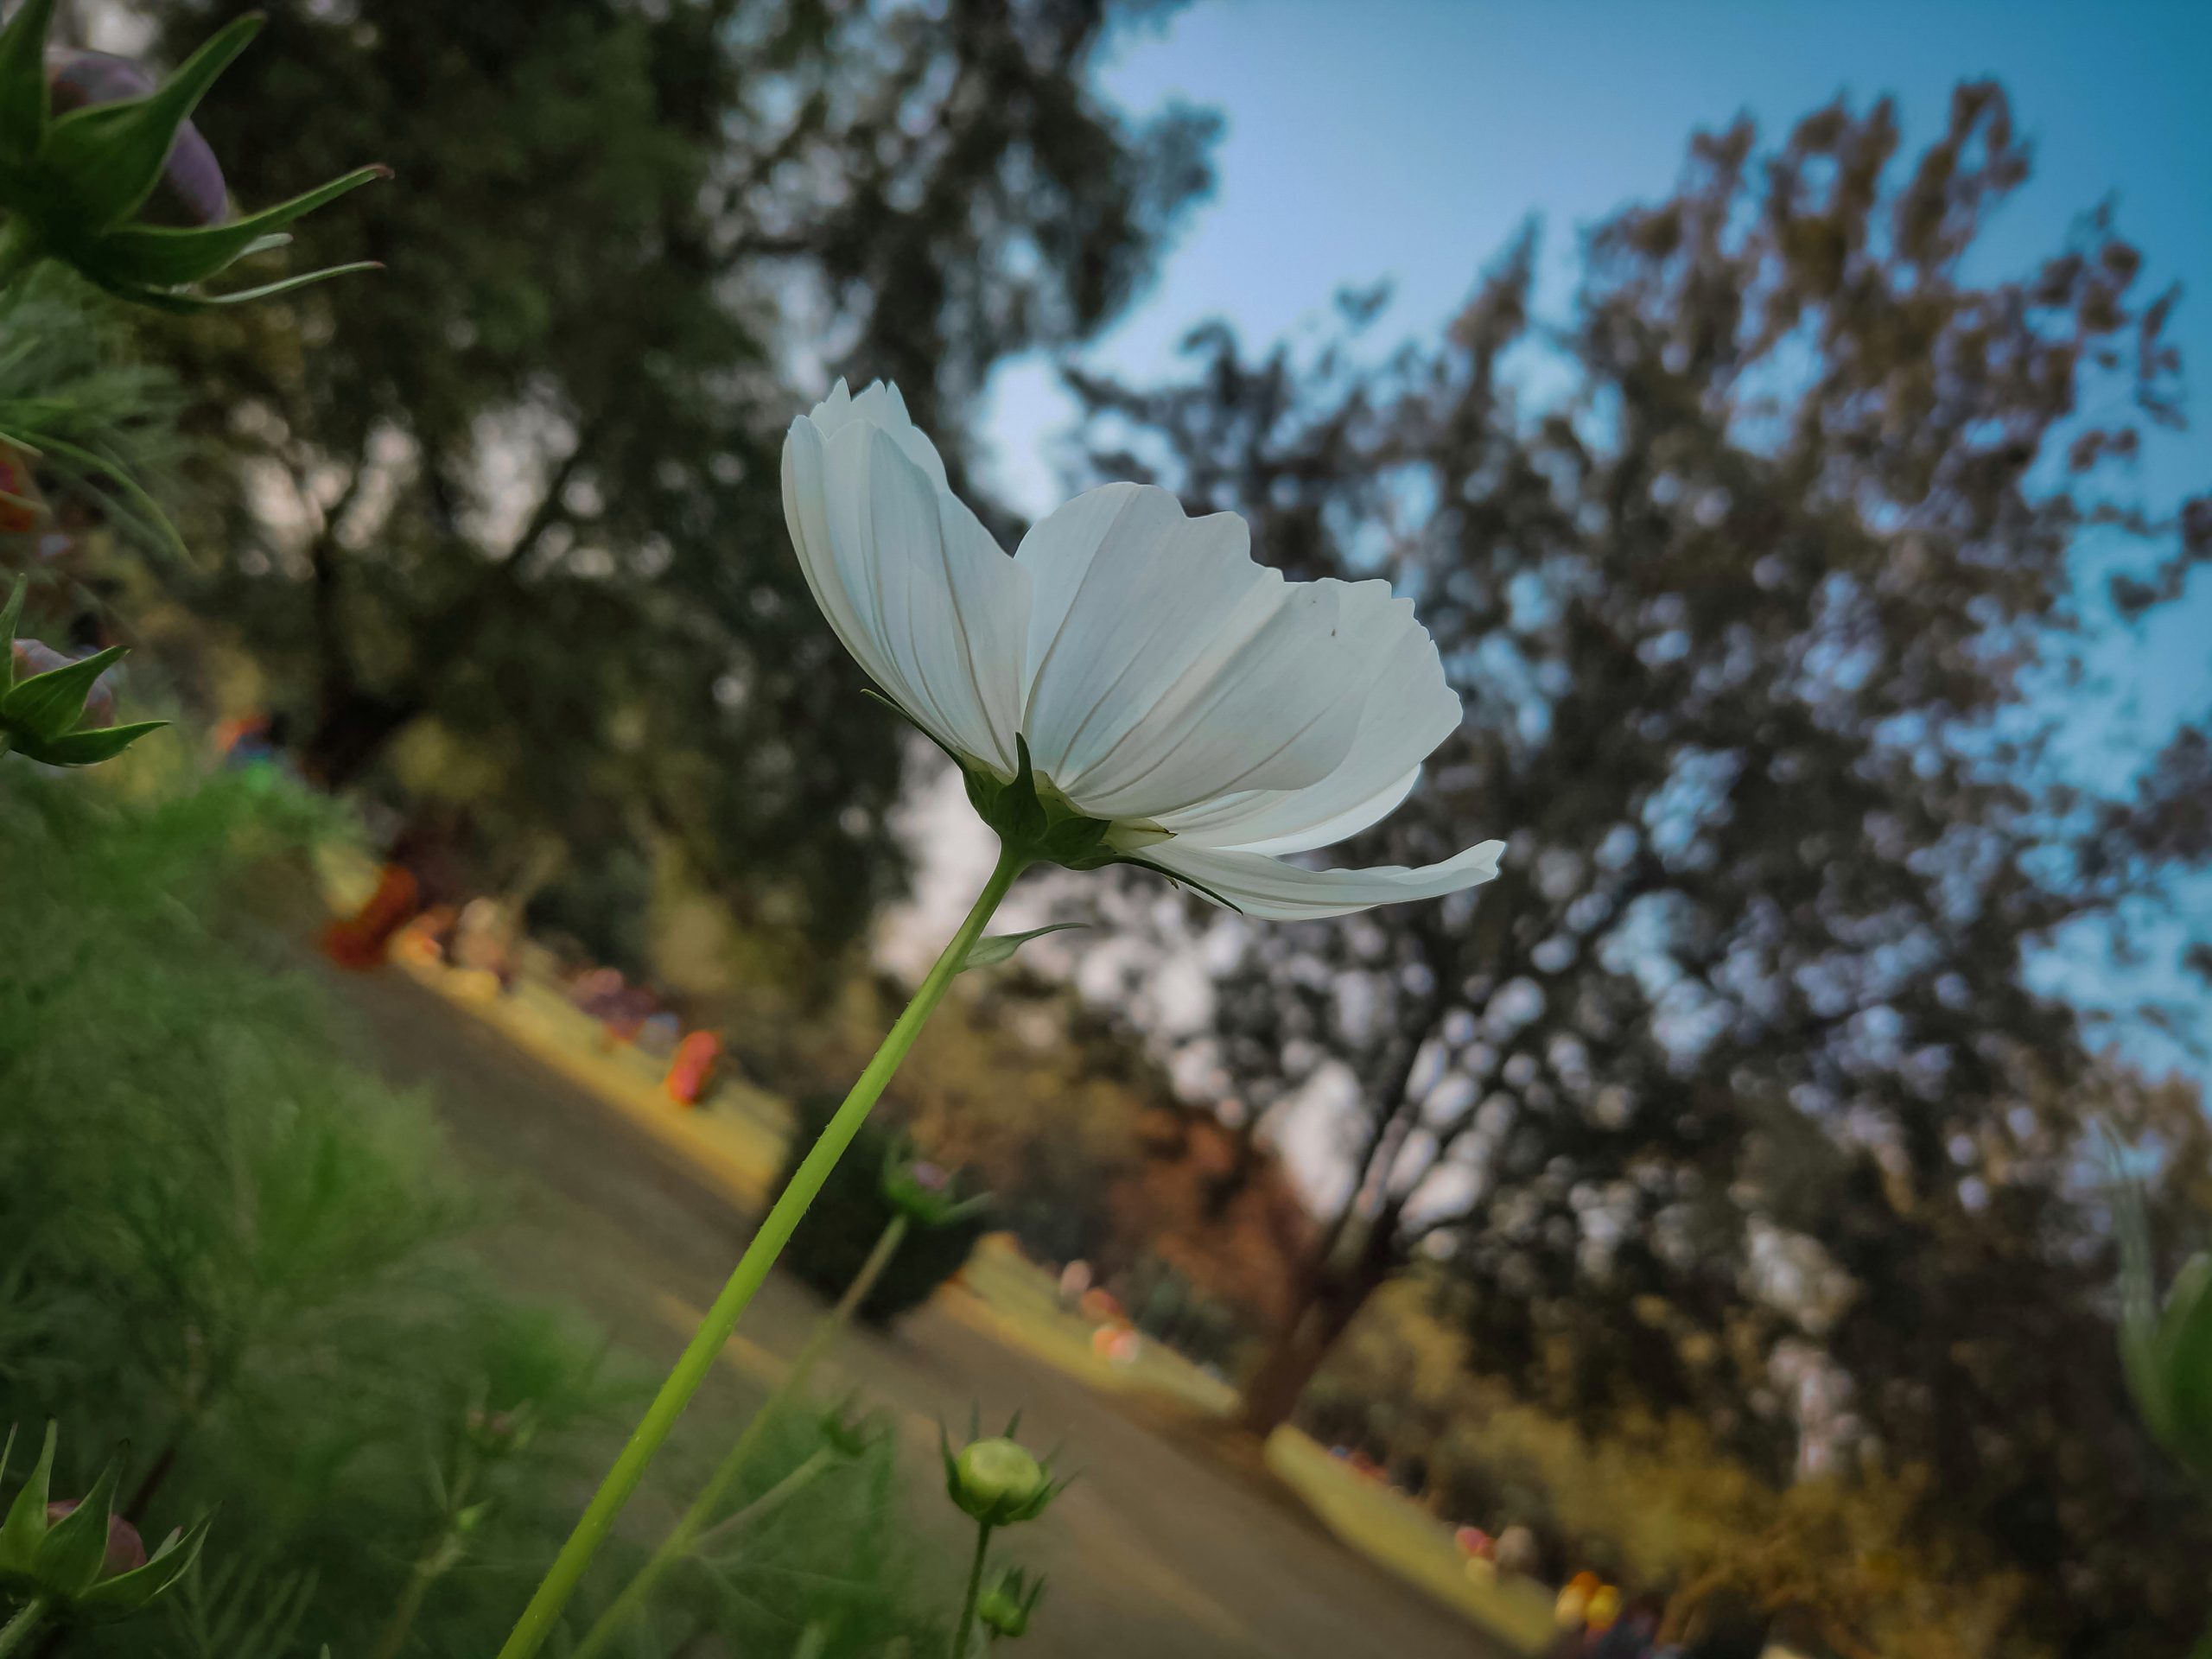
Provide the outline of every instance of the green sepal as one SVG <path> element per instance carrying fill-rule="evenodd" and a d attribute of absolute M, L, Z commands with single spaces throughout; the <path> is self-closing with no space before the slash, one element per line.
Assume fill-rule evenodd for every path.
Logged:
<path fill-rule="evenodd" d="M 1095 868 L 1113 859 L 1105 850 L 1105 837 L 1112 824 L 1107 820 L 1084 817 L 1067 817 L 1052 824 L 1040 839 L 1038 855 L 1040 859 L 1076 870 Z"/>
<path fill-rule="evenodd" d="M 194 293 L 185 289 L 161 289 L 108 277 L 97 267 L 84 268 L 83 274 L 108 293 L 122 300 L 177 314 L 189 314 L 215 307 L 245 303 L 269 298 L 339 276 L 385 269 L 379 261 L 360 261 L 311 271 L 248 289 L 212 295 Z"/>
<path fill-rule="evenodd" d="M 170 724 L 158 720 L 107 728 L 79 729 L 50 740 L 18 739 L 15 747 L 26 758 L 52 766 L 74 767 L 95 765 L 114 758 L 138 739 Z"/>
<path fill-rule="evenodd" d="M 204 1517 L 188 1531 L 173 1530 L 143 1565 L 97 1583 L 77 1599 L 74 1611 L 81 1617 L 94 1620 L 111 1620 L 130 1616 L 181 1580 L 196 1563 L 214 1517 Z"/>
<path fill-rule="evenodd" d="M 44 1589 L 73 1603 L 99 1580 L 106 1556 L 115 1492 L 121 1476 L 121 1459 L 111 1459 L 89 1493 L 48 1530 L 39 1547 L 33 1570 Z"/>
<path fill-rule="evenodd" d="M 144 98 L 79 108 L 51 124 L 47 134 L 42 165 L 69 187 L 71 208 L 94 234 L 110 230 L 136 213 L 157 185 L 181 128 L 213 83 L 258 32 L 264 19 L 250 13 L 235 19 L 200 47 L 169 78 Z"/>
<path fill-rule="evenodd" d="M 44 49 L 56 0 L 24 0 L 0 34 L 0 167 L 28 168 L 37 157 L 47 130 L 50 111 L 50 91 L 44 67 Z"/>
<path fill-rule="evenodd" d="M 160 290 L 197 283 L 247 256 L 283 244 L 270 240 L 271 235 L 305 213 L 375 179 L 391 176 L 388 168 L 364 167 L 277 205 L 215 226 L 181 227 L 130 225 L 114 229 L 101 239 L 97 259 L 105 273 L 115 280 Z"/>
<path fill-rule="evenodd" d="M 0 1524 L 0 1574 L 29 1575 L 47 1531 L 46 1519 L 52 1467 L 58 1435 L 58 1423 L 49 1423 L 40 1458 Z"/>
<path fill-rule="evenodd" d="M 1241 907 L 1210 887 L 1179 872 L 1173 871 L 1141 858 L 1124 855 L 1102 861 L 1102 863 L 1120 863 L 1147 870 L 1165 878 L 1173 884 L 1190 888 L 1236 913 L 1243 914 Z"/>
<path fill-rule="evenodd" d="M 109 647 L 85 658 L 16 683 L 0 701 L 0 724 L 24 737 L 48 742 L 70 731 L 83 717 L 86 702 L 100 674 L 125 654 L 122 647 Z"/>
<path fill-rule="evenodd" d="M 1038 795 L 1032 759 L 1025 736 L 1017 732 L 1017 775 L 1001 793 L 1001 801 L 1006 821 L 1001 830 L 1002 838 L 1016 847 L 1031 847 L 1041 841 L 1048 826 L 1048 816 Z"/>

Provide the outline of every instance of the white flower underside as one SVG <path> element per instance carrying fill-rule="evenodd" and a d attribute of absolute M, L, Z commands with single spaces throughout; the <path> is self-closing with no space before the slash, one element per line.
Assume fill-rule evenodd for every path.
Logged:
<path fill-rule="evenodd" d="M 1011 558 L 948 486 L 942 461 L 893 387 L 878 383 L 855 398 L 841 381 L 829 399 L 791 425 L 782 459 L 786 522 L 810 590 L 842 643 L 888 696 L 945 747 L 1008 779 L 1018 769 L 1016 734 L 1026 740 L 1036 773 L 1083 814 L 1113 823 L 1108 842 L 1257 918 L 1301 920 L 1445 894 L 1494 877 L 1503 842 L 1490 841 L 1431 867 L 1316 870 L 1281 861 L 1365 830 L 1395 810 L 1417 783 L 1422 760 L 1459 725 L 1460 704 L 1412 607 L 1381 581 L 1294 582 L 1251 560 L 1248 526 L 1231 512 L 1190 519 L 1168 491 L 1122 483 L 1087 491 L 1033 527 Z"/>

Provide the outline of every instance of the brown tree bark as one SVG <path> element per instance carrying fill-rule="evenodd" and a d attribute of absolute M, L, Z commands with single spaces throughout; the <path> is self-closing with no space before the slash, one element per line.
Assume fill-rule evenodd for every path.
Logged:
<path fill-rule="evenodd" d="M 1305 1294 L 1275 1342 L 1247 1379 L 1239 1411 L 1239 1427 L 1262 1439 L 1292 1418 L 1306 1389 L 1338 1341 L 1377 1289 L 1390 1278 L 1395 1266 L 1395 1213 L 1387 1213 L 1369 1233 L 1354 1262 L 1340 1268 L 1327 1267 L 1324 1253 L 1303 1279 Z M 1325 1254 L 1340 1230 L 1342 1217 L 1320 1246 Z"/>
<path fill-rule="evenodd" d="M 419 710 L 415 703 L 353 692 L 325 698 L 315 724 L 302 743 L 299 756 L 300 771 L 311 781 L 327 791 L 340 789 L 363 773 Z"/>

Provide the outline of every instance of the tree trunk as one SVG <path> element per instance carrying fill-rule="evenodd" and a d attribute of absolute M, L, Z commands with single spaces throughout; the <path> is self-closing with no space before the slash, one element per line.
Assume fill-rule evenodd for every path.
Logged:
<path fill-rule="evenodd" d="M 302 774 L 323 789 L 338 790 L 360 775 L 380 755 L 392 739 L 419 711 L 413 703 L 350 692 L 326 699 L 298 755 Z"/>
<path fill-rule="evenodd" d="M 1389 1274 L 1378 1264 L 1364 1259 L 1350 1273 L 1321 1280 L 1303 1306 L 1294 1313 L 1276 1341 L 1246 1382 L 1239 1414 L 1240 1427 L 1262 1439 L 1292 1417 L 1311 1381 L 1350 1325 Z"/>

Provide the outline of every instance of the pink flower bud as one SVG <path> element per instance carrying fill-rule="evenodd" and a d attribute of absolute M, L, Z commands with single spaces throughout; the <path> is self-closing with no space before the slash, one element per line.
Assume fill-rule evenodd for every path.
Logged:
<path fill-rule="evenodd" d="M 73 659 L 37 640 L 19 639 L 13 642 L 14 673 L 17 682 L 66 666 Z M 80 726 L 95 729 L 114 725 L 117 709 L 116 695 L 105 672 L 95 683 L 86 701 Z"/>
<path fill-rule="evenodd" d="M 141 1535 L 133 1524 L 119 1516 L 111 1515 L 102 1577 L 111 1578 L 146 1565 L 149 1557 Z M 71 1499 L 51 1502 L 47 1506 L 47 1521 L 49 1527 L 78 1508 L 79 1500 Z"/>
<path fill-rule="evenodd" d="M 202 226 L 222 223 L 230 214 L 224 176 L 214 151 L 188 118 L 181 125 L 147 216 L 156 219 Z M 54 114 L 57 117 L 75 109 L 141 98 L 156 90 L 157 79 L 132 60 L 110 54 L 56 48 L 48 50 L 46 62 Z"/>

